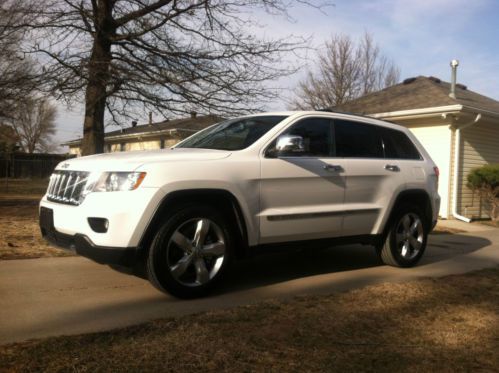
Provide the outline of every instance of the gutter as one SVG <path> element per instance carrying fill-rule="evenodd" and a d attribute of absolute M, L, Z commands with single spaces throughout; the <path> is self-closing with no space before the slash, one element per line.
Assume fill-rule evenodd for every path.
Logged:
<path fill-rule="evenodd" d="M 471 222 L 471 219 L 461 215 L 457 211 L 457 195 L 458 191 L 459 171 L 459 162 L 461 157 L 460 150 L 460 144 L 461 140 L 460 138 L 461 130 L 469 127 L 476 124 L 481 120 L 482 114 L 478 112 L 474 120 L 456 128 L 455 140 L 454 157 L 454 166 L 453 189 L 453 202 L 452 213 L 453 217 L 459 220 L 469 223 Z"/>
<path fill-rule="evenodd" d="M 406 119 L 410 119 L 413 117 L 429 116 L 433 116 L 437 114 L 445 113 L 460 112 L 463 108 L 463 106 L 458 104 L 459 105 L 451 105 L 425 108 L 404 110 L 388 112 L 381 113 L 369 114 L 369 116 L 378 119 L 392 119 L 397 118 Z"/>
<path fill-rule="evenodd" d="M 120 134 L 109 136 L 105 136 L 105 140 L 115 141 L 117 140 L 133 138 L 142 138 L 153 137 L 159 135 L 169 135 L 171 136 L 179 132 L 184 132 L 195 133 L 201 130 L 199 130 L 186 128 L 182 128 L 178 127 L 179 128 L 157 130 L 153 131 L 133 133 L 129 134 Z M 82 139 L 78 139 L 61 144 L 61 145 L 66 146 L 77 146 L 81 145 Z"/>
<path fill-rule="evenodd" d="M 142 138 L 153 137 L 159 135 L 172 135 L 177 132 L 177 128 L 173 129 L 169 129 L 152 131 L 140 133 L 122 134 L 115 135 L 109 136 L 105 136 L 105 141 L 119 140 L 133 138 Z M 82 139 L 71 141 L 60 145 L 73 146 L 77 146 L 81 145 Z"/>
<path fill-rule="evenodd" d="M 402 119 L 413 119 L 436 116 L 441 114 L 445 114 L 449 115 L 454 114 L 459 114 L 464 112 L 474 114 L 480 113 L 484 116 L 495 118 L 499 118 L 499 112 L 482 109 L 476 107 L 458 104 L 453 105 L 413 109 L 380 113 L 368 114 L 367 115 L 376 119 L 387 119 L 391 120 Z"/>

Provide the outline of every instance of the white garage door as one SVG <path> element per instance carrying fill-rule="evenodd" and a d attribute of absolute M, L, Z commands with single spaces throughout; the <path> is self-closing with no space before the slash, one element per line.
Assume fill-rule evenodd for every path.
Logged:
<path fill-rule="evenodd" d="M 439 192 L 441 199 L 441 203 L 439 215 L 443 218 L 448 218 L 449 200 L 449 188 L 451 157 L 451 132 L 449 129 L 448 125 L 440 125 L 442 126 L 411 127 L 409 128 L 423 145 L 440 170 L 439 188 Z"/>

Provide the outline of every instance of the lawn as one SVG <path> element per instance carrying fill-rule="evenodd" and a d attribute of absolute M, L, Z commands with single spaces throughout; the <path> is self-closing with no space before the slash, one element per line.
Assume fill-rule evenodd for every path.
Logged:
<path fill-rule="evenodd" d="M 0 260 L 15 259 L 28 259 L 44 257 L 65 256 L 73 255 L 71 252 L 50 246 L 41 236 L 40 229 L 38 223 L 38 205 L 20 203 L 16 205 L 2 205 L 2 201 L 0 201 Z"/>
<path fill-rule="evenodd" d="M 338 293 L 327 296 L 301 297 L 285 302 L 274 301 L 226 310 L 161 320 L 118 330 L 87 335 L 59 337 L 4 346 L 0 346 L 0 370 L 9 372 L 26 371 L 72 371 L 76 372 L 119 371 L 235 371 L 283 372 L 304 371 L 411 371 L 418 372 L 440 371 L 444 372 L 497 371 L 499 360 L 499 269 L 490 269 L 470 274 L 423 280 L 400 284 L 382 284 L 344 293 Z"/>
<path fill-rule="evenodd" d="M 10 179 L 2 178 L 0 181 L 0 201 L 7 200 L 39 200 L 44 194 L 48 185 L 48 179 Z"/>
<path fill-rule="evenodd" d="M 42 239 L 38 222 L 38 202 L 42 197 L 47 187 L 48 179 L 0 179 L 0 260 L 13 259 L 27 259 L 44 257 L 65 256 L 73 255 L 69 252 L 49 246 L 44 239 Z"/>

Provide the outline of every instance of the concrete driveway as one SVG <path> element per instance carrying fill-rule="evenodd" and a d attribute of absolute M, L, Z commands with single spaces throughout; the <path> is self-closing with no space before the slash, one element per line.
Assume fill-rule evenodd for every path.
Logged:
<path fill-rule="evenodd" d="M 499 229 L 478 226 L 472 233 L 450 235 L 444 234 L 431 235 L 426 253 L 419 266 L 409 269 L 400 269 L 381 265 L 370 246 L 343 246 L 321 251 L 298 251 L 268 254 L 240 263 L 223 288 L 211 297 L 195 300 L 185 301 L 172 298 L 157 291 L 146 281 L 119 273 L 80 257 L 0 261 L 0 344 L 50 336 L 84 333 L 105 330 L 135 324 L 154 319 L 225 308 L 252 303 L 271 298 L 283 299 L 302 294 L 322 294 L 345 290 L 382 282 L 405 282 L 421 277 L 456 274 L 499 265 Z"/>

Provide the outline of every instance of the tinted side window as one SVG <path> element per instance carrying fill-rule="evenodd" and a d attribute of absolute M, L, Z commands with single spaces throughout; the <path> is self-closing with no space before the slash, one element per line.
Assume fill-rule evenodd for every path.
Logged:
<path fill-rule="evenodd" d="M 405 133 L 397 130 L 387 128 L 379 127 L 384 147 L 385 157 L 391 159 L 398 159 L 417 160 L 422 159 L 418 151 L 412 142 Z"/>
<path fill-rule="evenodd" d="M 283 134 L 300 136 L 304 139 L 305 153 L 301 156 L 328 157 L 332 156 L 332 131 L 331 120 L 324 118 L 308 118 L 300 121 L 293 125 Z"/>
<path fill-rule="evenodd" d="M 381 138 L 377 130 L 377 126 L 349 121 L 339 120 L 335 120 L 334 123 L 336 142 L 336 156 L 341 157 L 370 158 L 384 158 Z"/>

